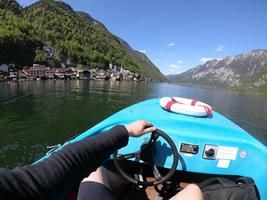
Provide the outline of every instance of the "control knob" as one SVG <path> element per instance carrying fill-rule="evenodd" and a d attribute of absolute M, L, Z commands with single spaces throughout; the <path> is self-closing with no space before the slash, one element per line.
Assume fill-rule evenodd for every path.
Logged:
<path fill-rule="evenodd" d="M 212 148 L 211 148 L 205 151 L 205 153 L 206 157 L 209 158 L 213 158 L 215 155 L 215 150 Z"/>

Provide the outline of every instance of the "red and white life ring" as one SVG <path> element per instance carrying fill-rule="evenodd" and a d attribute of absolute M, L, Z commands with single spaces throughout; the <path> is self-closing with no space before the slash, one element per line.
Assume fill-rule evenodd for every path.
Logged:
<path fill-rule="evenodd" d="M 212 107 L 209 105 L 202 102 L 190 99 L 183 98 L 177 97 L 164 97 L 160 99 L 160 106 L 165 109 L 169 111 L 171 111 L 177 113 L 193 116 L 200 116 L 198 117 L 204 116 L 208 116 L 212 114 Z"/>

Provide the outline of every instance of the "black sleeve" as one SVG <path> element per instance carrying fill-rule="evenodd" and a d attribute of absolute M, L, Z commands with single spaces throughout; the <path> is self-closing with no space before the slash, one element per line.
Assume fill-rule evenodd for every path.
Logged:
<path fill-rule="evenodd" d="M 65 190 L 75 186 L 80 183 L 81 180 L 99 167 L 105 159 L 116 150 L 128 144 L 128 134 L 127 129 L 123 126 L 115 126 L 106 134 L 99 134 L 75 143 L 69 144 L 64 147 L 59 151 L 52 154 L 48 159 L 32 165 L 15 168 L 14 170 L 0 169 L 0 199 L 5 196 L 5 199 L 51 199 L 52 195 L 57 195 Z"/>

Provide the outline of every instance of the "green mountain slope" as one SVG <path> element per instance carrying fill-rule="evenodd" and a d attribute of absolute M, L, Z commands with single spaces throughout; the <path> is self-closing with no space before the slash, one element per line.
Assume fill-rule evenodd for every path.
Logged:
<path fill-rule="evenodd" d="M 127 42 L 120 38 L 114 35 L 113 34 L 113 38 L 120 43 L 120 44 L 123 49 L 127 54 L 133 61 L 135 63 L 140 67 L 140 73 L 143 74 L 149 75 L 151 77 L 155 77 L 157 81 L 168 81 L 164 75 L 162 75 L 158 68 L 152 63 L 146 55 L 138 51 L 133 50 Z M 84 19 L 88 20 L 89 22 L 94 24 L 94 25 L 99 27 L 108 32 L 107 28 L 100 22 L 91 17 L 89 14 L 82 12 L 75 12 Z"/>
<path fill-rule="evenodd" d="M 159 72 L 161 74 L 160 70 L 153 64 L 145 54 L 138 51 L 133 50 L 128 43 L 123 40 L 119 38 L 118 38 L 123 48 L 132 59 L 139 67 L 140 65 L 140 72 L 143 74 L 148 74 L 152 77 L 157 77 L 157 79 L 158 81 L 167 82 L 168 80 L 165 76 L 161 75 L 162 76 L 158 76 Z"/>
<path fill-rule="evenodd" d="M 107 68 L 110 63 L 124 68 L 151 78 L 155 81 L 166 81 L 165 77 L 160 72 L 152 62 L 144 55 L 140 55 L 123 42 L 107 30 L 103 24 L 94 19 L 88 14 L 81 12 L 75 12 L 70 6 L 63 2 L 50 0 L 41 0 L 24 9 L 14 0 L 0 0 L 0 41 L 1 53 L 0 62 L 8 62 L 22 65 L 35 63 L 46 64 L 53 66 L 60 66 L 61 63 L 73 65 L 86 65 L 92 68 Z M 19 51 L 16 54 L 12 53 L 13 50 Z"/>
<path fill-rule="evenodd" d="M 29 21 L 22 18 L 19 15 L 21 11 L 21 7 L 16 1 L 8 0 L 0 0 L 0 63 L 15 63 L 21 65 L 27 65 L 31 64 L 35 56 L 35 49 L 41 46 L 41 42 L 36 36 L 35 32 Z"/>
<path fill-rule="evenodd" d="M 0 0 L 0 9 L 4 9 L 12 12 L 13 13 L 17 14 L 21 13 L 22 9 L 22 7 L 14 0 Z"/>

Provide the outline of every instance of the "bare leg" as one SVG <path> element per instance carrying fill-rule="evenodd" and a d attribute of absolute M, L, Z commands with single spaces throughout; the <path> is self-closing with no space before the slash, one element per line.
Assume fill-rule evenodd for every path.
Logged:
<path fill-rule="evenodd" d="M 188 186 L 184 188 L 181 192 L 177 193 L 176 195 L 171 198 L 171 200 L 203 200 L 203 198 L 202 193 L 200 189 L 197 185 L 193 184 L 189 184 Z"/>
<path fill-rule="evenodd" d="M 106 186 L 111 190 L 115 190 L 119 188 L 119 187 L 128 183 L 125 179 L 124 179 L 118 174 L 110 171 L 105 168 L 105 167 L 102 166 L 98 168 L 97 169 L 95 172 L 93 172 L 87 177 L 82 180 L 82 182 L 90 181 L 100 183 Z"/>
<path fill-rule="evenodd" d="M 109 189 L 109 184 L 106 173 L 107 173 L 105 168 L 103 167 L 98 167 L 96 171 L 92 172 L 89 176 L 83 179 L 82 182 L 92 181 L 95 182 L 100 183 L 108 187 Z"/>
<path fill-rule="evenodd" d="M 87 200 L 90 196 L 90 199 L 99 200 L 108 200 L 106 199 L 112 200 L 116 200 L 117 198 L 115 193 L 114 193 L 119 186 L 123 184 L 123 181 L 119 181 L 121 180 L 116 177 L 120 177 L 119 175 L 108 170 L 104 167 L 100 166 L 96 171 L 91 173 L 88 177 L 84 178 L 81 183 L 79 188 L 77 200 Z"/>

